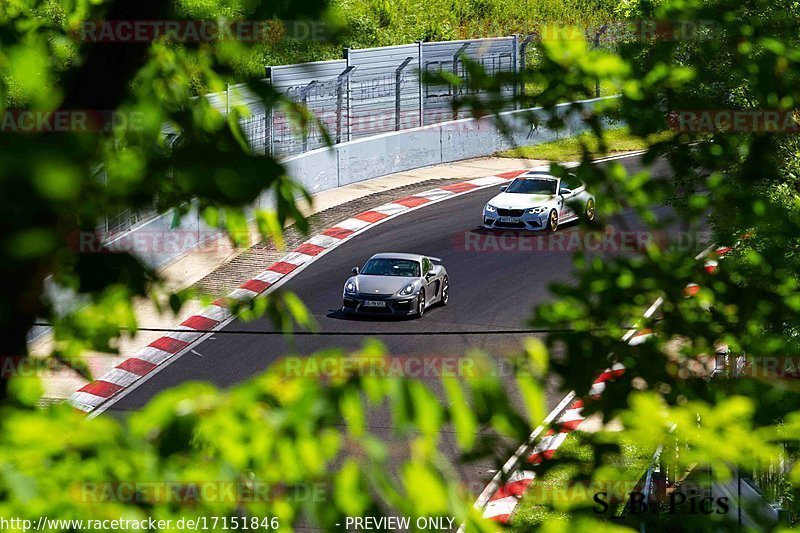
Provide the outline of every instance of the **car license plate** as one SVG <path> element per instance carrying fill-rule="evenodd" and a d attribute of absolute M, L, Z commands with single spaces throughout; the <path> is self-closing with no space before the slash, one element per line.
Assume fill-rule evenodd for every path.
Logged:
<path fill-rule="evenodd" d="M 517 223 L 521 220 L 520 219 L 519 217 L 514 217 L 500 216 L 500 221 L 504 223 Z"/>
<path fill-rule="evenodd" d="M 366 300 L 368 301 L 364 301 L 364 306 L 367 307 L 383 307 L 387 306 L 385 301 L 372 301 Z"/>

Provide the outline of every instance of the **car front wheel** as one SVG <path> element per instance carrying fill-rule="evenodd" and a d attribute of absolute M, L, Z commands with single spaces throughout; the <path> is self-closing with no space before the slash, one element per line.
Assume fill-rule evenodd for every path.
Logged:
<path fill-rule="evenodd" d="M 554 232 L 557 230 L 559 221 L 558 218 L 558 214 L 556 210 L 551 210 L 548 220 L 548 229 L 550 232 Z"/>
<path fill-rule="evenodd" d="M 423 316 L 425 309 L 425 301 L 426 301 L 424 289 L 421 289 L 418 296 L 417 311 L 417 316 L 418 318 Z"/>
<path fill-rule="evenodd" d="M 594 221 L 596 214 L 595 200 L 590 198 L 586 203 L 585 212 L 585 217 L 586 221 L 590 222 Z"/>
<path fill-rule="evenodd" d="M 441 296 L 441 305 L 446 306 L 449 301 L 449 283 L 446 275 L 443 279 L 443 284 Z"/>

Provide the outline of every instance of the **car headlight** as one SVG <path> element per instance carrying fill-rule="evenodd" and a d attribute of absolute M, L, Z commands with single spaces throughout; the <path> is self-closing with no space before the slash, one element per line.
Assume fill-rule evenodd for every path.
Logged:
<path fill-rule="evenodd" d="M 486 204 L 485 209 L 486 211 L 491 212 L 495 212 L 496 210 L 496 208 L 490 204 Z"/>
<path fill-rule="evenodd" d="M 545 212 L 547 208 L 544 206 L 538 206 L 528 210 L 529 215 L 530 214 L 539 214 Z"/>
<path fill-rule="evenodd" d="M 414 291 L 414 284 L 409 284 L 399 291 L 400 296 L 401 295 L 411 295 Z"/>
<path fill-rule="evenodd" d="M 346 293 L 350 293 L 352 294 L 356 292 L 356 286 L 354 282 L 352 281 L 348 281 L 345 286 L 345 291 Z"/>

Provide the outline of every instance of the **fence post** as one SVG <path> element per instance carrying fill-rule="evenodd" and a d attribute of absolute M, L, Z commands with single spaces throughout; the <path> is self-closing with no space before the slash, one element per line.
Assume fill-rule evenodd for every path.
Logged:
<path fill-rule="evenodd" d="M 336 85 L 336 144 L 342 143 L 342 121 L 343 93 L 345 92 L 343 89 L 344 85 L 349 82 L 349 78 L 351 73 L 356 67 L 348 65 L 342 73 L 338 75 Z"/>
<path fill-rule="evenodd" d="M 399 65 L 395 72 L 395 131 L 400 131 L 401 98 L 401 90 L 402 72 L 405 68 L 413 59 L 413 57 L 409 56 Z"/>
<path fill-rule="evenodd" d="M 230 111 L 230 84 L 226 82 L 226 117 L 229 115 Z"/>
<path fill-rule="evenodd" d="M 351 66 L 350 48 L 343 48 L 343 57 L 346 62 L 346 71 L 348 71 L 348 75 L 346 79 L 346 98 L 344 104 L 345 112 L 347 116 L 346 125 L 347 134 L 346 135 L 346 139 L 348 142 L 352 140 L 352 110 L 351 87 L 349 71 Z"/>
<path fill-rule="evenodd" d="M 266 137 L 264 145 L 264 151 L 265 155 L 273 155 L 274 121 L 274 105 L 270 105 L 269 109 L 265 109 L 265 133 Z M 272 68 L 268 66 L 265 69 L 265 81 L 272 90 Z"/>
<path fill-rule="evenodd" d="M 336 92 L 336 135 L 335 144 L 341 143 L 342 137 L 342 111 L 343 89 L 342 77 L 348 72 L 347 66 L 344 71 L 337 77 Z"/>
<path fill-rule="evenodd" d="M 519 62 L 518 72 L 522 71 L 523 73 L 527 67 L 527 51 L 528 47 L 535 37 L 537 35 L 534 33 L 527 36 L 520 45 Z M 523 99 L 526 93 L 526 89 L 524 80 L 521 81 L 518 93 Z"/>
<path fill-rule="evenodd" d="M 424 104 L 423 75 L 424 71 L 423 67 L 424 65 L 423 52 L 424 50 L 423 41 L 417 41 L 418 49 L 418 86 L 419 100 L 418 104 L 419 112 L 419 126 L 424 126 Z"/>
<path fill-rule="evenodd" d="M 594 42 L 594 48 L 597 49 L 600 47 L 600 39 L 601 35 L 605 33 L 608 28 L 608 24 L 604 24 L 595 35 Z M 595 97 L 598 98 L 600 97 L 600 82 L 598 77 L 595 84 Z"/>
<path fill-rule="evenodd" d="M 305 153 L 308 149 L 308 124 L 302 124 L 302 152 Z M 302 99 L 303 112 L 307 112 L 307 106 L 308 94 L 305 90 Z M 310 83 L 307 87 L 311 87 Z"/>
<path fill-rule="evenodd" d="M 460 77 L 458 73 L 458 63 L 459 63 L 461 54 L 464 52 L 471 43 L 467 42 L 462 45 L 456 52 L 453 56 L 453 60 L 452 69 L 454 76 Z M 455 103 L 456 98 L 456 94 L 457 86 L 452 86 L 452 94 L 453 102 Z M 459 114 L 457 109 L 454 104 L 453 119 L 453 120 L 457 120 Z"/>
<path fill-rule="evenodd" d="M 314 86 L 318 84 L 318 80 L 313 80 L 303 88 L 300 95 L 303 108 L 304 112 L 309 112 L 307 108 L 308 95 L 311 90 Z M 302 152 L 308 151 L 308 137 L 309 125 L 304 123 L 302 130 Z"/>
<path fill-rule="evenodd" d="M 519 45 L 519 34 L 514 33 L 512 36 L 513 41 L 512 62 L 513 73 L 512 96 L 513 100 L 512 109 L 518 109 L 518 95 L 519 73 L 519 61 L 518 57 Z"/>

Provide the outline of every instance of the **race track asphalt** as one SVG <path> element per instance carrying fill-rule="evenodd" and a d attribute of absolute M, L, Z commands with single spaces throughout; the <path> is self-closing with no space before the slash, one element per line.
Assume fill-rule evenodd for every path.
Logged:
<path fill-rule="evenodd" d="M 520 249 L 512 238 L 498 239 L 501 233 L 483 230 L 480 226 L 482 206 L 499 191 L 493 187 L 463 195 L 410 212 L 384 222 L 346 242 L 314 262 L 283 286 L 300 297 L 313 315 L 322 331 L 332 335 L 296 337 L 294 353 L 302 356 L 330 346 L 358 348 L 368 336 L 383 341 L 393 356 L 442 356 L 463 354 L 467 348 L 480 348 L 494 357 L 520 349 L 525 336 L 521 334 L 480 334 L 476 332 L 527 328 L 526 322 L 535 306 L 551 298 L 548 288 L 552 282 L 569 282 L 572 276 L 571 252 L 561 248 L 571 235 L 582 230 L 574 223 L 563 226 L 556 234 L 542 237 L 546 250 Z M 449 273 L 451 292 L 450 306 L 430 309 L 422 319 L 356 319 L 343 317 L 338 311 L 342 303 L 342 286 L 353 266 L 361 266 L 372 254 L 386 251 L 420 253 L 441 258 Z M 225 333 L 237 331 L 274 331 L 266 318 L 247 323 L 235 320 L 154 375 L 109 407 L 108 411 L 124 417 L 124 412 L 138 409 L 160 391 L 190 380 L 208 381 L 222 387 L 233 385 L 261 372 L 289 351 L 281 335 Z M 472 464 L 459 464 L 461 478 L 477 491 L 504 458 L 497 457 Z M 388 413 L 374 413 L 370 420 L 372 432 L 390 437 L 391 421 Z M 554 379 L 547 385 L 549 408 L 554 407 L 564 396 Z M 633 215 L 623 213 L 620 220 L 606 221 L 614 226 L 621 223 L 634 228 L 638 225 Z M 641 168 L 639 157 L 618 160 L 631 171 Z M 661 159 L 652 167 L 656 175 L 668 175 L 669 168 Z M 444 435 L 442 447 L 455 453 L 456 447 L 452 435 Z M 669 214 L 668 207 L 653 207 L 658 213 Z M 441 335 L 442 330 L 456 334 Z"/>

